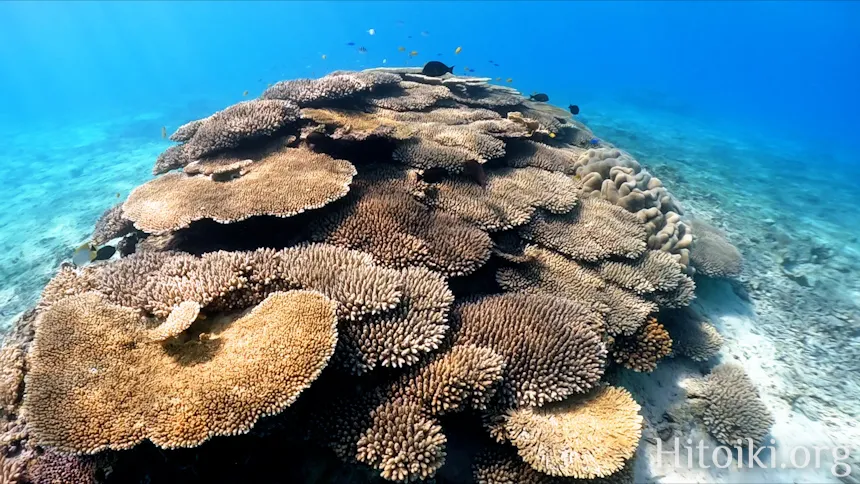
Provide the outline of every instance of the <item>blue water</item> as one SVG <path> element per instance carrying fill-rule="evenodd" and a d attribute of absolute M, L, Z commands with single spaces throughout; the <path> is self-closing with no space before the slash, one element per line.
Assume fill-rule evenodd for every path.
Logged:
<path fill-rule="evenodd" d="M 809 180 L 802 185 L 811 192 L 832 192 L 842 208 L 816 207 L 813 214 L 835 233 L 856 227 L 843 210 L 859 201 L 851 181 L 860 164 L 860 93 L 855 84 L 860 75 L 860 2 L 670 2 L 287 2 L 0 2 L 0 186 L 0 204 L 0 321 L 6 321 L 36 299 L 39 288 L 70 249 L 85 240 L 98 214 L 147 178 L 154 159 L 169 143 L 159 137 L 162 125 L 170 131 L 181 124 L 243 99 L 244 90 L 255 97 L 270 83 L 289 78 L 319 76 L 333 70 L 421 64 L 436 59 L 475 70 L 473 74 L 513 79 L 511 85 L 526 93 L 544 91 L 556 105 L 579 104 L 586 120 L 650 161 L 707 167 L 729 185 L 754 169 L 764 181 L 773 173 L 791 180 L 795 171 Z M 753 203 L 788 211 L 784 198 L 803 207 L 805 199 L 747 186 L 746 193 L 761 197 Z"/>

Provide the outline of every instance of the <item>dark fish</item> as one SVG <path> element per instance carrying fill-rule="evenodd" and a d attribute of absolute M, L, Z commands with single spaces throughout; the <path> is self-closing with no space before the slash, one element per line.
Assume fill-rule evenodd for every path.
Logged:
<path fill-rule="evenodd" d="M 116 247 L 106 245 L 100 248 L 96 253 L 95 260 L 105 260 L 109 259 L 113 256 L 116 251 Z"/>
<path fill-rule="evenodd" d="M 454 66 L 449 67 L 442 63 L 438 61 L 431 61 L 426 64 L 422 70 L 422 74 L 433 77 L 438 77 L 442 76 L 447 73 L 453 73 Z"/>
<path fill-rule="evenodd" d="M 367 49 L 366 48 L 362 46 L 363 47 L 359 47 L 358 50 L 359 53 L 366 53 L 367 51 Z"/>
<path fill-rule="evenodd" d="M 483 187 L 487 186 L 488 179 L 485 171 L 483 168 L 482 164 L 476 161 L 467 161 L 464 165 L 464 173 L 467 177 L 471 179 Z"/>
<path fill-rule="evenodd" d="M 543 93 L 535 93 L 530 96 L 529 100 L 534 101 L 541 102 L 545 102 L 549 101 L 549 96 Z"/>
<path fill-rule="evenodd" d="M 492 64 L 496 67 L 500 67 L 500 65 L 496 63 Z"/>
<path fill-rule="evenodd" d="M 576 105 L 569 104 L 569 111 L 574 115 L 578 115 L 580 111 L 579 107 Z"/>
<path fill-rule="evenodd" d="M 353 42 L 349 42 L 345 44 L 348 46 L 355 46 L 355 43 Z"/>

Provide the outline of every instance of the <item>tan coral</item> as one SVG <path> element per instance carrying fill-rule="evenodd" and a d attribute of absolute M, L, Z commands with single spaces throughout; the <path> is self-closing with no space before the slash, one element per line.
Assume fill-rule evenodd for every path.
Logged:
<path fill-rule="evenodd" d="M 473 476 L 477 484 L 634 484 L 634 468 L 632 459 L 625 464 L 623 468 L 608 476 L 589 479 L 582 479 L 552 476 L 537 471 L 523 461 L 517 454 L 515 450 L 504 446 L 492 446 L 479 453 L 476 457 L 473 466 Z"/>
<path fill-rule="evenodd" d="M 165 322 L 147 332 L 151 341 L 162 341 L 177 336 L 189 328 L 199 315 L 200 309 L 200 304 L 194 301 L 185 301 L 177 306 L 170 314 L 167 318 Z"/>
<path fill-rule="evenodd" d="M 694 410 L 701 418 L 711 434 L 721 443 L 729 446 L 746 445 L 750 440 L 755 445 L 761 445 L 774 423 L 772 414 L 762 401 L 755 386 L 741 366 L 734 364 L 722 364 L 713 369 L 710 374 L 702 379 L 688 383 L 686 388 Z"/>
<path fill-rule="evenodd" d="M 312 209 L 321 207 L 345 195 L 356 171 L 349 162 L 301 149 L 286 148 L 263 159 L 247 168 L 248 173 L 234 180 L 223 182 L 215 181 L 208 177 L 171 173 L 151 181 L 135 189 L 123 205 L 124 216 L 134 222 L 135 227 L 148 233 L 161 234 L 188 226 L 191 222 L 202 219 L 211 219 L 221 223 L 231 223 L 258 215 L 269 215 L 287 217 Z"/>
<path fill-rule="evenodd" d="M 616 337 L 610 350 L 613 360 L 626 368 L 639 372 L 650 372 L 656 369 L 658 362 L 672 353 L 673 341 L 663 325 L 653 318 L 649 318 L 647 322 L 632 335 Z"/>
<path fill-rule="evenodd" d="M 448 88 L 441 86 L 436 86 L 407 81 L 401 81 L 398 89 L 381 96 L 371 96 L 366 98 L 365 102 L 370 105 L 379 108 L 403 112 L 418 111 L 424 110 L 437 104 L 438 101 L 452 98 L 451 92 Z"/>
<path fill-rule="evenodd" d="M 685 275 L 683 266 L 678 261 L 680 256 L 661 251 L 649 250 L 633 262 L 622 261 L 605 261 L 600 263 L 599 272 L 602 277 L 639 294 L 646 294 L 658 291 L 669 291 L 678 287 Z"/>
<path fill-rule="evenodd" d="M 452 336 L 454 344 L 471 344 L 488 347 L 505 357 L 506 365 L 504 378 L 498 392 L 501 399 L 507 406 L 526 405 L 538 405 L 562 399 L 572 394 L 585 392 L 594 386 L 603 374 L 606 352 L 597 329 L 600 324 L 594 314 L 579 305 L 563 299 L 546 296 L 514 294 L 485 297 L 456 307 L 452 321 Z"/>
<path fill-rule="evenodd" d="M 291 101 L 302 107 L 309 107 L 319 103 L 335 101 L 373 90 L 377 88 L 398 84 L 401 80 L 400 76 L 391 73 L 368 70 L 361 72 L 335 72 L 318 79 L 299 79 L 279 82 L 267 88 L 261 95 L 261 99 L 277 99 Z"/>
<path fill-rule="evenodd" d="M 527 407 L 515 410 L 511 413 L 506 424 L 507 431 L 520 456 L 536 470 L 550 475 L 583 478 L 605 477 L 619 471 L 634 454 L 640 439 L 643 420 L 639 413 L 640 407 L 626 390 L 615 387 L 602 387 L 586 397 L 572 399 L 538 408 Z"/>
<path fill-rule="evenodd" d="M 205 118 L 196 120 L 184 124 L 175 130 L 173 134 L 170 135 L 169 140 L 176 142 L 186 142 L 192 138 L 197 131 L 208 118 Z"/>
<path fill-rule="evenodd" d="M 20 400 L 24 378 L 25 366 L 25 351 L 19 346 L 14 344 L 6 343 L 0 350 L 0 417 L 13 414 Z"/>
<path fill-rule="evenodd" d="M 465 275 L 473 272 L 488 260 L 492 242 L 487 234 L 452 215 L 430 209 L 416 200 L 411 194 L 403 190 L 391 189 L 390 185 L 385 184 L 377 186 L 385 189 L 374 188 L 374 183 L 361 182 L 354 186 L 350 193 L 316 228 L 312 236 L 316 240 L 370 253 L 380 265 L 397 269 L 415 266 L 424 266 L 442 273 L 447 276 Z"/>
<path fill-rule="evenodd" d="M 205 120 L 186 143 L 183 149 L 186 155 L 192 159 L 239 146 L 242 142 L 264 136 L 268 136 L 289 123 L 294 122 L 298 117 L 298 109 L 296 105 L 290 102 L 278 100 L 253 100 L 239 103 L 214 114 Z"/>
<path fill-rule="evenodd" d="M 342 324 L 340 328 L 341 333 L 335 358 L 348 371 L 359 374 L 372 370 L 377 365 L 394 368 L 413 365 L 428 353 L 438 348 L 446 333 L 449 309 L 454 299 L 443 276 L 423 268 L 402 269 L 402 297 L 397 307 L 366 319 Z"/>
<path fill-rule="evenodd" d="M 31 352 L 31 368 L 26 377 L 25 409 L 34 441 L 64 452 L 94 453 L 104 449 L 127 449 L 146 439 L 163 448 L 193 447 L 216 435 L 230 435 L 247 432 L 260 417 L 277 413 L 292 403 L 326 365 L 335 348 L 337 334 L 334 302 L 312 290 L 274 293 L 246 315 L 230 322 L 229 317 L 209 322 L 205 336 L 164 345 L 149 342 L 141 321 L 134 311 L 107 303 L 102 296 L 91 292 L 59 301 L 41 316 Z"/>
<path fill-rule="evenodd" d="M 119 203 L 104 212 L 96 222 L 91 241 L 94 245 L 99 246 L 104 244 L 113 239 L 124 236 L 133 231 L 133 226 L 131 221 L 122 216 L 122 203 Z"/>
<path fill-rule="evenodd" d="M 706 361 L 718 354 L 723 344 L 723 338 L 714 325 L 707 321 L 702 317 L 694 313 L 683 310 L 673 313 L 665 322 L 674 342 L 674 353 L 685 356 L 695 361 Z"/>
<path fill-rule="evenodd" d="M 656 304 L 643 299 L 635 294 L 602 279 L 596 271 L 556 253 L 538 246 L 530 245 L 524 249 L 525 260 L 521 263 L 508 267 L 500 268 L 497 272 L 496 279 L 503 289 L 528 293 L 551 294 L 575 301 L 605 317 L 609 334 L 633 334 L 646 320 L 647 316 L 657 310 Z"/>
<path fill-rule="evenodd" d="M 595 261 L 612 256 L 631 258 L 639 257 L 646 249 L 644 228 L 632 214 L 603 201 L 591 198 L 582 201 L 579 208 L 563 215 L 542 215 L 532 218 L 531 222 L 520 230 L 521 236 L 576 259 L 588 261 Z"/>
<path fill-rule="evenodd" d="M 508 142 L 508 155 L 505 160 L 508 165 L 515 167 L 521 167 L 530 166 L 567 174 L 572 174 L 576 172 L 575 164 L 581 155 L 582 151 L 574 148 L 562 149 L 549 146 L 545 144 L 529 140 Z"/>
<path fill-rule="evenodd" d="M 694 240 L 690 252 L 690 261 L 699 274 L 711 277 L 733 278 L 741 274 L 742 266 L 742 257 L 737 248 L 733 246 L 719 230 L 699 220 L 693 220 L 692 227 Z"/>

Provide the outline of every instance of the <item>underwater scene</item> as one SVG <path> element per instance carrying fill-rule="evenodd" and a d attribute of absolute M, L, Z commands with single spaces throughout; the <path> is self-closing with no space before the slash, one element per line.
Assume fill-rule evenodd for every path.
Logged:
<path fill-rule="evenodd" d="M 0 483 L 491 483 L 495 484 L 768 483 L 860 483 L 860 55 L 860 2 L 592 2 L 536 1 L 394 2 L 20 2 L 0 2 L 0 416 Z"/>

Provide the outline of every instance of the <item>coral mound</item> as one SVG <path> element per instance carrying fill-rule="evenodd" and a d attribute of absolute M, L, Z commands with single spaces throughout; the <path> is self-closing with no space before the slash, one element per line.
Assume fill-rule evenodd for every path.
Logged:
<path fill-rule="evenodd" d="M 14 342 L 0 349 L 2 414 L 17 450 L 0 449 L 2 471 L 17 476 L 26 467 L 48 478 L 72 479 L 103 465 L 98 455 L 117 458 L 110 466 L 115 482 L 206 480 L 205 476 L 256 482 L 325 480 L 311 469 L 320 460 L 342 459 L 340 479 L 408 482 L 469 474 L 472 462 L 448 456 L 460 442 L 497 441 L 473 464 L 478 482 L 630 482 L 631 458 L 641 433 L 636 401 L 624 389 L 605 387 L 606 369 L 615 364 L 650 372 L 674 347 L 677 353 L 697 345 L 689 338 L 676 347 L 655 316 L 688 305 L 695 295 L 692 264 L 707 274 L 680 205 L 658 179 L 625 152 L 613 148 L 586 149 L 592 133 L 564 109 L 527 100 L 516 89 L 489 84 L 487 78 L 421 75 L 420 68 L 335 72 L 318 79 L 285 80 L 269 87 L 260 98 L 231 106 L 178 128 L 170 139 L 177 143 L 157 157 L 157 177 L 135 189 L 96 223 L 93 243 L 119 239 L 117 256 L 80 267 L 65 263 L 46 286 L 32 318 L 21 318 Z M 707 418 L 731 436 L 739 417 L 705 406 Z M 717 409 L 723 394 L 709 388 L 701 399 Z M 295 467 L 266 452 L 297 459 Z"/>
<path fill-rule="evenodd" d="M 738 249 L 730 243 L 721 231 L 701 221 L 694 220 L 692 224 L 694 233 L 694 238 L 690 253 L 690 260 L 693 266 L 700 274 L 711 277 L 732 278 L 739 276 L 742 270 L 742 256 Z"/>

